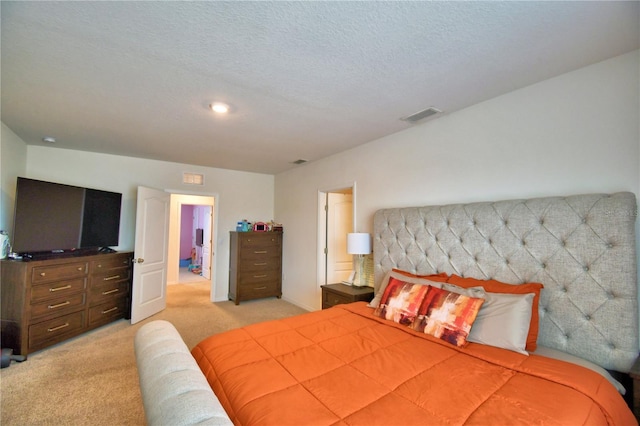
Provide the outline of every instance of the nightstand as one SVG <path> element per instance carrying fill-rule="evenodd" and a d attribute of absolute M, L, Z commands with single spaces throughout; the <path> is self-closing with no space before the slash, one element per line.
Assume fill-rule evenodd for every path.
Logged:
<path fill-rule="evenodd" d="M 322 285 L 322 309 L 326 309 L 339 304 L 345 304 L 360 301 L 370 302 L 374 295 L 374 289 L 370 287 L 355 287 L 339 283 L 335 284 Z"/>

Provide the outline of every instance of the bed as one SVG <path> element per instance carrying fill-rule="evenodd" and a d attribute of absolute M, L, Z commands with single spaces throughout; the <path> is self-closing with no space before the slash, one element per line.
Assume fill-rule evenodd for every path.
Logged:
<path fill-rule="evenodd" d="M 214 335 L 197 345 L 191 353 L 230 419 L 236 425 L 514 424 L 634 424 L 638 423 L 621 395 L 626 389 L 606 371 L 628 373 L 638 355 L 638 319 L 635 236 L 636 200 L 630 192 L 379 210 L 374 217 L 373 237 L 376 298 L 370 304 L 358 302 L 281 320 L 265 322 Z"/>

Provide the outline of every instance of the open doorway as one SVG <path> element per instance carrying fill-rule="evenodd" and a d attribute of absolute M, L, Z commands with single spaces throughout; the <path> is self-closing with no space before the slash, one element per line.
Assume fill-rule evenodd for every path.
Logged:
<path fill-rule="evenodd" d="M 213 244 L 215 240 L 215 197 L 178 194 L 172 194 L 169 233 L 169 241 L 167 275 L 167 284 L 177 284 L 183 282 L 210 282 L 210 299 L 214 300 L 215 290 L 215 265 L 214 258 L 215 254 Z"/>
<path fill-rule="evenodd" d="M 212 206 L 206 205 L 181 204 L 179 263 L 178 283 L 182 284 L 200 282 L 206 281 L 211 279 L 211 264 L 209 255 L 211 251 L 211 234 Z"/>
<path fill-rule="evenodd" d="M 353 257 L 346 252 L 346 239 L 348 233 L 354 232 L 354 186 L 332 190 L 319 192 L 318 231 L 319 254 L 318 263 L 318 285 L 337 283 L 348 279 L 353 269 Z"/>

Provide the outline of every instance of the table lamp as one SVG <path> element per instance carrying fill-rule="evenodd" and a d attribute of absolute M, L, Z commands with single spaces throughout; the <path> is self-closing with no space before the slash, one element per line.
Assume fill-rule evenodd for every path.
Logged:
<path fill-rule="evenodd" d="M 359 287 L 368 285 L 364 278 L 364 256 L 371 253 L 371 236 L 367 233 L 349 233 L 347 236 L 347 253 L 358 256 L 358 264 L 357 279 L 355 280 L 353 285 Z"/>

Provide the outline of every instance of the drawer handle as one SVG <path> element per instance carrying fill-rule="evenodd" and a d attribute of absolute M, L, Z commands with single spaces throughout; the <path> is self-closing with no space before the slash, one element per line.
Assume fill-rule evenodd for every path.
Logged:
<path fill-rule="evenodd" d="M 48 305 L 48 309 L 53 309 L 65 306 L 70 304 L 72 302 L 68 301 L 65 301 L 65 302 L 54 305 Z"/>
<path fill-rule="evenodd" d="M 107 291 L 102 292 L 102 295 L 107 295 L 119 292 L 119 289 L 117 288 L 115 289 L 114 289 Z"/>
<path fill-rule="evenodd" d="M 113 307 L 113 308 L 106 310 L 105 310 L 100 313 L 105 314 L 110 313 L 118 310 L 118 307 Z"/>
<path fill-rule="evenodd" d="M 116 276 L 112 276 L 103 278 L 104 281 L 108 281 L 120 278 L 120 275 L 114 275 Z"/>
<path fill-rule="evenodd" d="M 54 292 L 62 290 L 64 290 L 72 288 L 72 286 L 71 285 L 67 285 L 65 286 L 54 288 L 50 288 L 49 290 L 50 292 Z"/>
<path fill-rule="evenodd" d="M 39 275 L 42 277 L 45 277 L 46 275 L 46 273 L 45 272 L 41 272 Z M 77 271 L 83 271 L 83 267 L 79 267 L 78 266 Z"/>
<path fill-rule="evenodd" d="M 68 322 L 64 324 L 56 327 L 50 328 L 47 329 L 48 332 L 52 332 L 68 327 L 70 325 Z"/>
<path fill-rule="evenodd" d="M 263 278 L 268 276 L 265 274 L 261 274 L 263 275 L 255 275 L 252 277 L 257 278 Z"/>
<path fill-rule="evenodd" d="M 254 263 L 254 266 L 263 266 L 267 265 L 267 262 L 264 262 L 260 263 Z"/>
<path fill-rule="evenodd" d="M 254 290 L 263 290 L 268 288 L 265 286 L 261 286 L 263 287 L 255 287 Z"/>
<path fill-rule="evenodd" d="M 267 250 L 264 250 L 260 251 L 254 251 L 254 254 L 266 254 L 267 252 Z"/>

